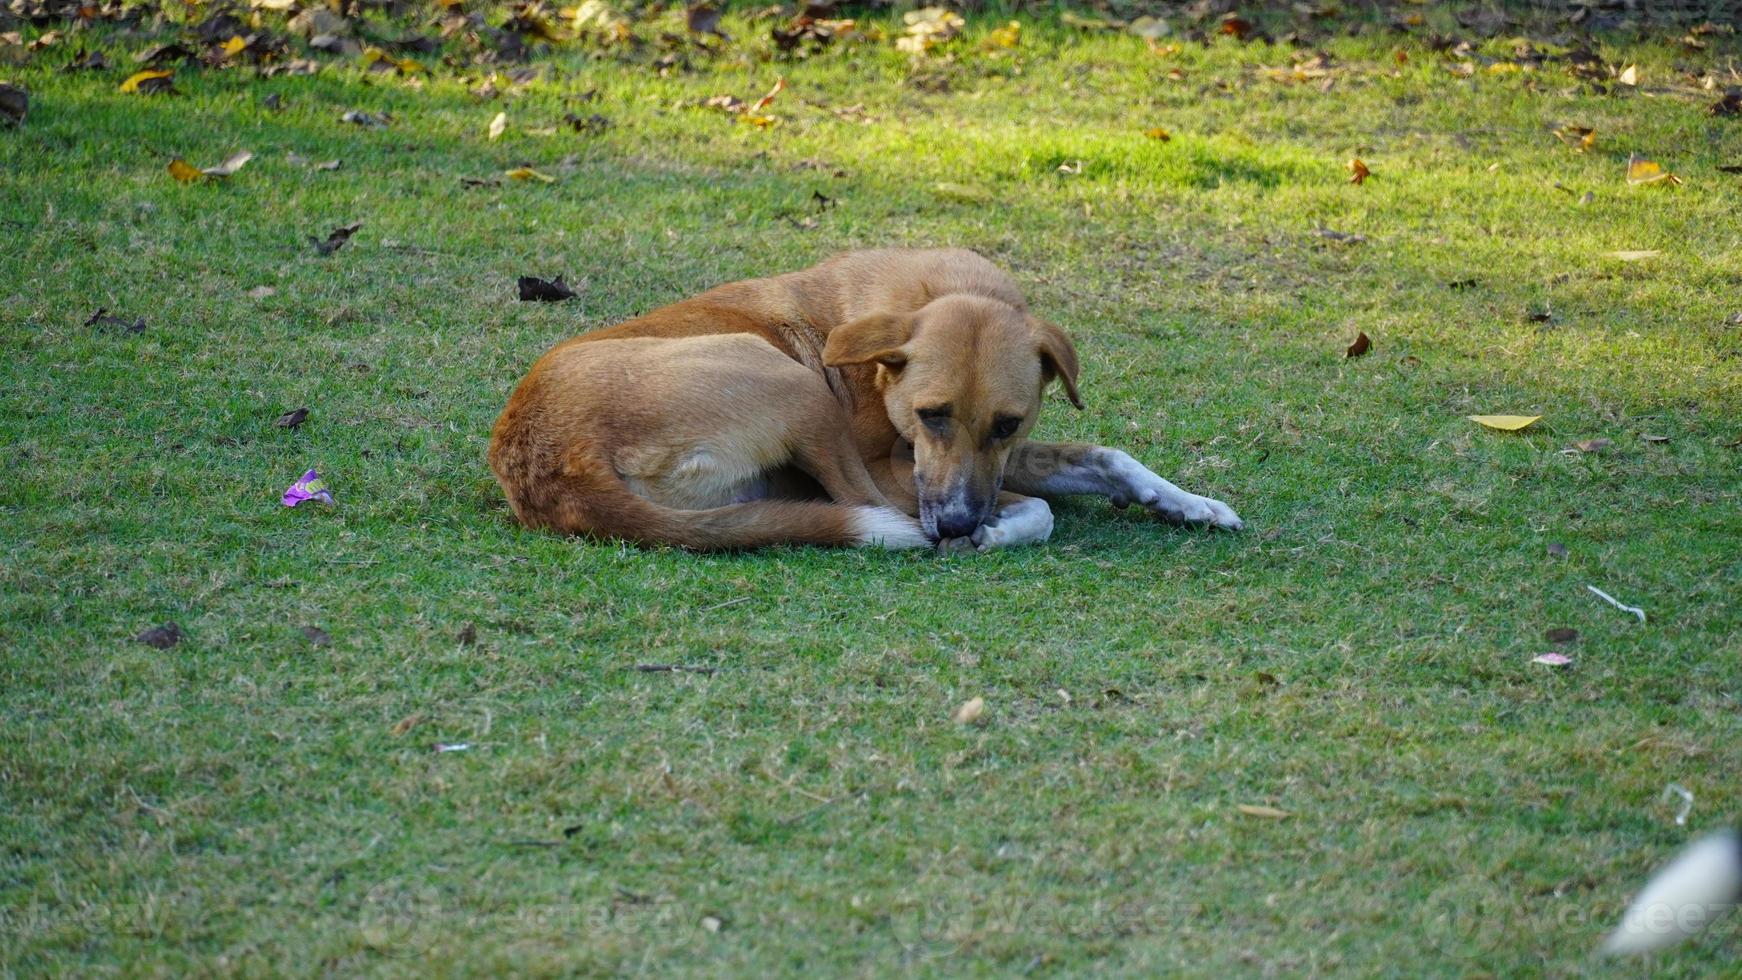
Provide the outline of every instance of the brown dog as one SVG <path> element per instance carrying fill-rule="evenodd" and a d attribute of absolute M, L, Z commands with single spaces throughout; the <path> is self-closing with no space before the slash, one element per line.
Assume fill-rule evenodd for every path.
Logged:
<path fill-rule="evenodd" d="M 517 517 L 528 526 L 700 549 L 751 548 L 781 543 L 910 547 L 964 539 L 982 549 L 1046 540 L 1054 522 L 1044 496 L 1097 493 L 1122 506 L 1137 503 L 1172 521 L 1241 528 L 1241 520 L 1224 503 L 1184 492 L 1120 451 L 1093 446 L 1026 442 L 1047 384 L 1056 379 L 1079 409 L 1077 355 L 1063 330 L 1031 314 L 1012 281 L 983 257 L 966 250 L 881 250 L 845 253 L 804 271 L 725 285 L 631 320 L 559 343 L 531 367 L 496 424 L 488 459 Z"/>

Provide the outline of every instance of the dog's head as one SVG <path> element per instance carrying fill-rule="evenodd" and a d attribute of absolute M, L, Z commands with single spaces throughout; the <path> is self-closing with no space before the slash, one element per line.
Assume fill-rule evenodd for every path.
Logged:
<path fill-rule="evenodd" d="M 890 423 L 914 446 L 914 475 L 923 529 L 935 539 L 968 536 L 989 517 L 995 505 L 1009 455 L 1036 422 L 1044 387 L 1057 378 L 1074 406 L 1082 407 L 1077 389 L 1078 361 L 1072 344 L 1061 329 L 1009 304 L 983 297 L 955 295 L 938 298 L 912 314 L 876 314 L 841 325 L 830 332 L 823 356 L 829 366 L 875 364 Z"/>

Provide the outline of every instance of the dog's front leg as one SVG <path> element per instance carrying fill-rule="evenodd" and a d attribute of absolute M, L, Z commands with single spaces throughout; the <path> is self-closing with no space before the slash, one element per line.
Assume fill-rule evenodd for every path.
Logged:
<path fill-rule="evenodd" d="M 1116 507 L 1138 504 L 1171 522 L 1206 524 L 1238 530 L 1244 523 L 1226 503 L 1189 493 L 1158 476 L 1123 451 L 1084 444 L 1023 443 L 1014 449 L 1005 471 L 1004 486 L 1015 493 L 1042 496 L 1089 494 L 1105 496 Z"/>
<path fill-rule="evenodd" d="M 1054 524 L 1051 508 L 1044 499 L 1007 492 L 1000 492 L 998 505 L 992 517 L 974 531 L 970 539 L 975 548 L 982 552 L 994 549 L 1042 543 L 1050 537 Z"/>

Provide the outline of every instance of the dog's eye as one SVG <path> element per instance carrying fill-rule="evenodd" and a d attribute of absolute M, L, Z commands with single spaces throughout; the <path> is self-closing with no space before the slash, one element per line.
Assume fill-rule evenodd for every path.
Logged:
<path fill-rule="evenodd" d="M 1015 435 L 1022 423 L 1022 418 L 1005 416 L 997 419 L 994 424 L 992 430 L 993 437 L 1000 440 L 1007 439 Z"/>
<path fill-rule="evenodd" d="M 916 410 L 916 414 L 922 424 L 933 431 L 941 434 L 947 430 L 951 417 L 949 408 L 924 408 Z"/>

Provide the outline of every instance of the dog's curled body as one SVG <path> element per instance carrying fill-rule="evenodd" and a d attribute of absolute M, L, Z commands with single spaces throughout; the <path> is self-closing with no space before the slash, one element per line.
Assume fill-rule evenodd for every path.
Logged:
<path fill-rule="evenodd" d="M 1078 407 L 1076 354 L 1064 331 L 1031 315 L 1014 283 L 986 259 L 968 250 L 886 250 L 844 253 L 802 272 L 727 284 L 614 326 L 562 341 L 540 357 L 514 392 L 494 429 L 488 460 L 518 520 L 530 527 L 706 550 L 753 548 L 782 543 L 910 548 L 959 537 L 985 549 L 1044 540 L 1053 525 L 1044 494 L 1091 493 L 1144 506 L 1169 519 L 1240 526 L 1227 505 L 1181 491 L 1120 452 L 1099 447 L 1025 443 L 1047 385 L 1056 380 Z"/>
<path fill-rule="evenodd" d="M 826 367 L 822 356 L 829 329 L 880 306 L 917 308 L 927 297 L 924 269 L 961 261 L 990 264 L 972 252 L 852 252 L 798 273 L 728 284 L 628 321 L 560 342 L 535 363 L 496 424 L 488 459 L 517 517 L 528 526 L 709 550 L 760 547 L 780 543 L 906 547 L 930 543 L 911 516 L 892 506 L 865 471 L 862 452 L 888 452 L 897 435 L 888 422 L 867 425 L 851 416 L 850 407 L 876 396 L 869 371 Z M 820 483 L 829 500 L 757 499 L 791 466 Z"/>

